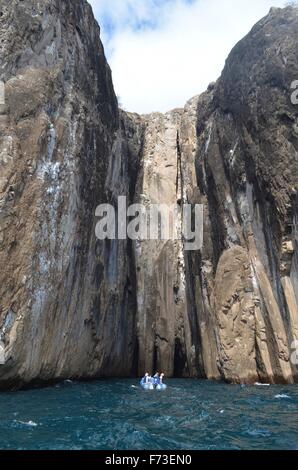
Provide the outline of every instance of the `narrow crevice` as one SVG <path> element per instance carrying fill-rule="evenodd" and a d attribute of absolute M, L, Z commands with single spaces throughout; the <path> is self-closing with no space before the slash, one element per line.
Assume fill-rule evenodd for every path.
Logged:
<path fill-rule="evenodd" d="M 180 141 L 179 130 L 177 130 L 176 144 L 177 150 L 177 168 L 176 185 L 176 189 L 177 203 L 182 205 L 183 201 L 183 194 L 184 184 L 183 180 L 182 161 L 182 154 L 180 145 Z M 180 195 L 179 193 L 180 190 Z"/>

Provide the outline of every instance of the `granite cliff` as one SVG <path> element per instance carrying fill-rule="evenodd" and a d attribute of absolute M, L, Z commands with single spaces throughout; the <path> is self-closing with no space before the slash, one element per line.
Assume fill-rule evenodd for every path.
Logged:
<path fill-rule="evenodd" d="M 110 72 L 100 39 L 100 30 L 86 0 L 52 0 L 34 1 L 0 0 L 0 213 L 0 388 L 10 388 L 68 378 L 90 378 L 110 376 L 134 376 L 148 370 L 161 369 L 169 376 L 214 378 L 234 382 L 293 382 L 298 380 L 297 367 L 290 361 L 293 340 L 298 340 L 298 195 L 298 106 L 291 101 L 291 84 L 298 79 L 298 12 L 296 8 L 272 9 L 230 53 L 221 77 L 205 93 L 190 100 L 183 109 L 141 116 L 119 110 Z M 204 237 L 202 250 L 185 252 L 183 239 L 163 241 L 98 240 L 95 235 L 95 209 L 101 203 L 116 203 L 118 196 L 126 196 L 131 203 L 204 204 Z"/>

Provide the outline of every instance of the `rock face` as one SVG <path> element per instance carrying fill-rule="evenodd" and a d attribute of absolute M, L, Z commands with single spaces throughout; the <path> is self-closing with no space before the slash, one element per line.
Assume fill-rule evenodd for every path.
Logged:
<path fill-rule="evenodd" d="M 289 362 L 292 341 L 297 339 L 298 298 L 297 285 L 297 214 L 298 152 L 297 127 L 298 109 L 291 101 L 291 84 L 298 75 L 297 59 L 298 49 L 298 9 L 287 8 L 283 10 L 272 9 L 269 15 L 258 23 L 249 34 L 231 52 L 221 78 L 213 88 L 200 98 L 198 109 L 198 150 L 196 164 L 198 183 L 202 197 L 206 199 L 210 224 L 206 231 L 201 263 L 201 286 L 207 289 L 208 306 L 213 311 L 217 341 L 217 360 L 220 376 L 233 381 L 261 380 L 290 382 L 297 377 L 297 368 Z M 205 265 L 213 267 L 205 274 Z M 207 346 L 203 356 L 209 355 Z"/>
<path fill-rule="evenodd" d="M 298 340 L 298 195 L 298 106 L 291 102 L 291 83 L 298 79 L 298 13 L 296 8 L 272 9 L 231 52 L 221 78 L 203 94 L 190 100 L 183 109 L 143 116 L 119 111 L 100 38 L 100 31 L 87 2 L 78 0 L 0 1 L 0 221 L 0 387 L 9 388 L 67 378 L 87 378 L 143 374 L 144 370 L 162 369 L 167 376 L 204 377 L 236 382 L 292 382 L 298 380 L 297 367 L 290 361 L 293 340 Z M 118 196 L 126 196 L 129 203 L 156 204 L 204 204 L 204 237 L 202 250 L 186 251 L 184 240 L 98 240 L 95 235 L 95 209 L 101 202 L 116 205 Z"/>
<path fill-rule="evenodd" d="M 100 243 L 95 236 L 95 207 L 106 200 L 105 186 L 119 126 L 119 113 L 110 73 L 99 37 L 99 29 L 89 5 L 83 1 L 1 1 L 0 33 L 1 41 L 0 75 L 5 84 L 5 109 L 1 114 L 0 179 L 0 291 L 1 345 L 5 352 L 0 371 L 1 385 L 7 387 L 34 381 L 40 382 L 63 377 L 91 377 L 101 374 L 128 375 L 132 373 L 135 347 L 133 304 L 135 295 L 129 285 L 129 260 L 126 246 Z"/>

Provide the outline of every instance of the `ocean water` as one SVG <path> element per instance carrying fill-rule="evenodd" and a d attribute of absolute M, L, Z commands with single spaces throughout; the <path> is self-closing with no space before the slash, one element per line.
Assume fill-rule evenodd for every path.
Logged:
<path fill-rule="evenodd" d="M 167 380 L 168 387 L 167 391 L 143 391 L 139 386 L 137 380 L 103 380 L 87 383 L 65 382 L 48 388 L 8 393 L 0 393 L 0 449 L 79 449 L 130 450 L 147 449 L 151 450 L 250 449 L 298 449 L 298 386 L 240 386 L 197 380 L 174 380 Z"/>

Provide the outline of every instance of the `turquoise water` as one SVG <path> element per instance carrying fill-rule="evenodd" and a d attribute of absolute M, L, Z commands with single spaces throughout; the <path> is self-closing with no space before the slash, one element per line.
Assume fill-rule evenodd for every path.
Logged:
<path fill-rule="evenodd" d="M 104 380 L 96 382 L 84 383 L 66 382 L 49 388 L 11 393 L 0 393 L 0 449 L 95 449 L 114 450 L 135 449 L 165 450 L 234 449 L 298 449 L 298 386 L 236 386 L 197 380 L 168 380 L 169 390 L 162 392 L 140 390 L 137 380 Z"/>

